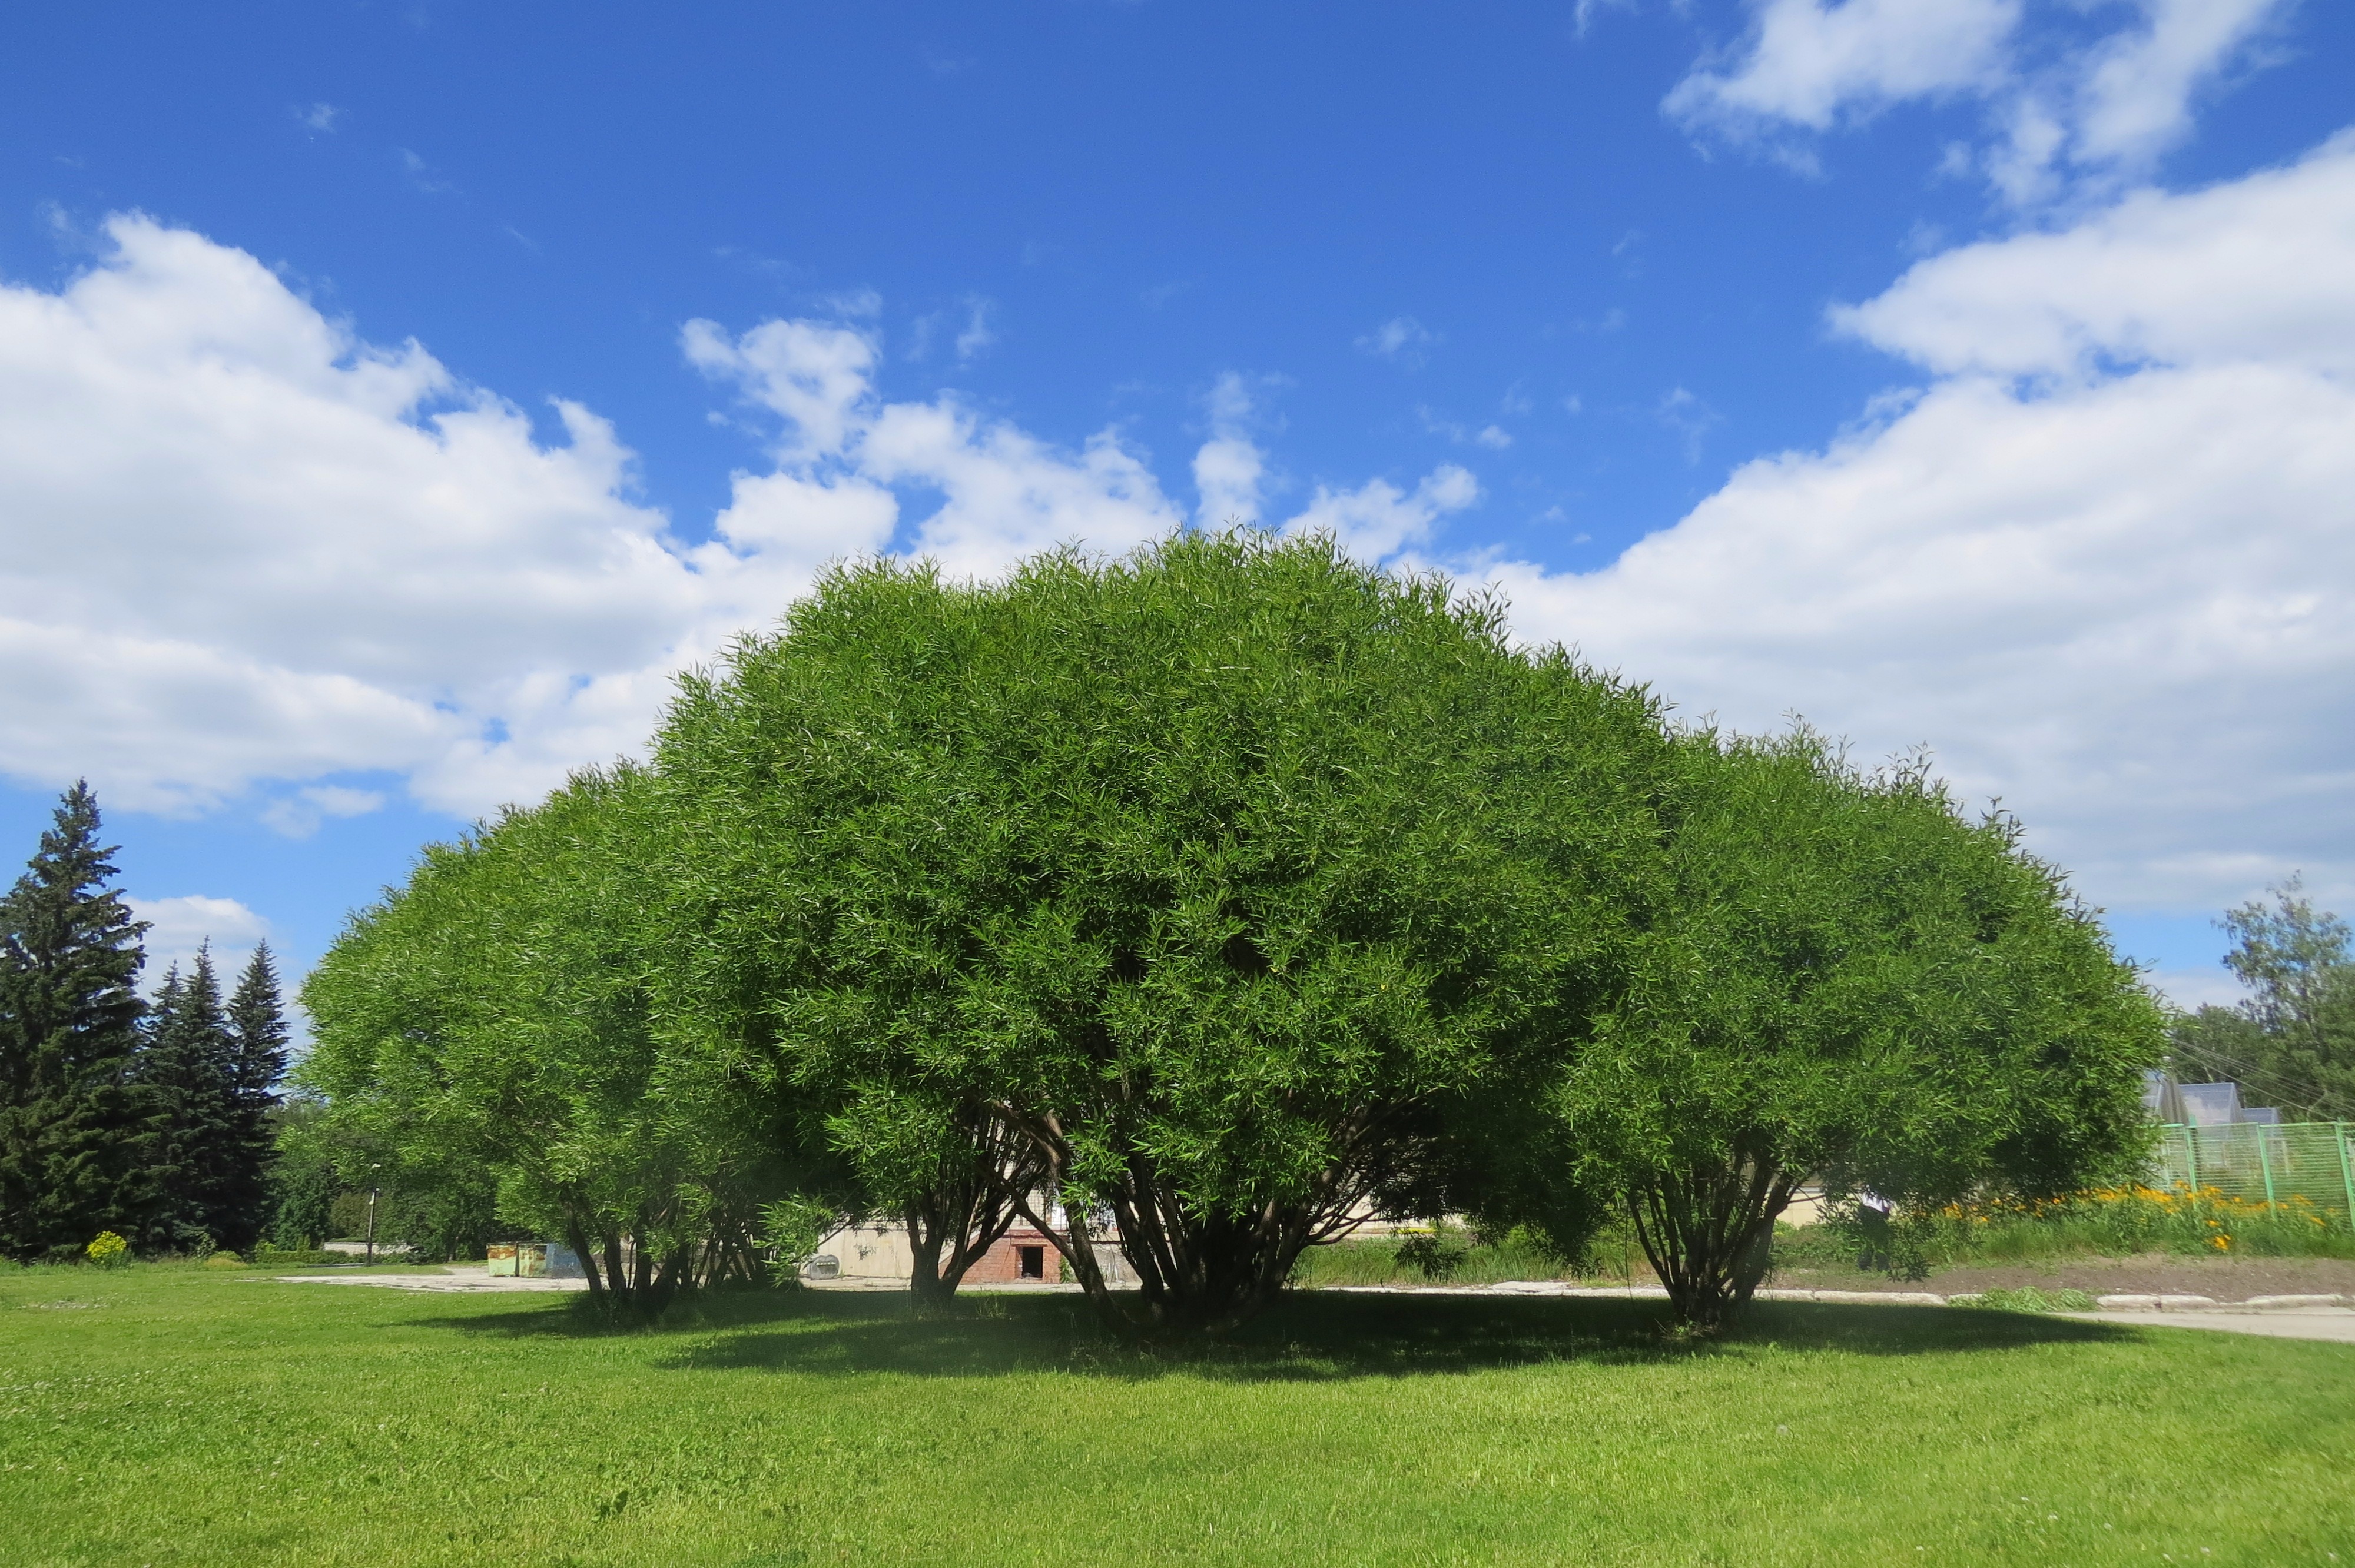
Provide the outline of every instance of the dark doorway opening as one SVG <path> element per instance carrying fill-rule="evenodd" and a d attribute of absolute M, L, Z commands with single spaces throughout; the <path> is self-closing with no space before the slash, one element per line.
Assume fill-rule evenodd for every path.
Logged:
<path fill-rule="evenodd" d="M 1024 1279 L 1043 1279 L 1045 1247 L 1039 1245 L 1017 1246 L 1018 1277 Z"/>

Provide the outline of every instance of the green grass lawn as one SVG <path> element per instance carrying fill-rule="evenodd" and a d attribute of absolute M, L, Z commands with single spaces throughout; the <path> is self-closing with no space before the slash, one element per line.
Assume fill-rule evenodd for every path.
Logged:
<path fill-rule="evenodd" d="M 835 1563 L 2355 1563 L 2355 1348 L 1936 1308 L 1766 1306 L 1734 1340 L 1696 1348 L 1665 1340 L 1646 1303 L 1298 1295 L 1236 1342 L 1191 1357 L 1137 1354 L 1099 1338 L 1068 1296 L 979 1298 L 947 1321 L 911 1322 L 896 1297 L 744 1293 L 677 1310 L 658 1330 L 613 1331 L 560 1297 L 437 1295 L 257 1280 L 221 1269 L 0 1273 L 0 1563 L 35 1564 L 771 1564 Z"/>

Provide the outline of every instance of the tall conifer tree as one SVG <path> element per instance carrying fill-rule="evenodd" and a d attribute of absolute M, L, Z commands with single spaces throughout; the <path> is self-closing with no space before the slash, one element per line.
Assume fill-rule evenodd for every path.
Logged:
<path fill-rule="evenodd" d="M 133 1077 L 143 1004 L 135 990 L 145 924 L 135 920 L 118 892 L 103 886 L 115 874 L 112 848 L 99 844 L 100 812 L 87 782 L 78 782 L 63 798 L 26 873 L 0 902 L 0 1251 L 21 1261 L 74 1255 L 102 1230 L 136 1233 L 153 1191 L 140 1156 L 146 1131 L 144 1097 Z"/>
<path fill-rule="evenodd" d="M 149 1251 L 182 1251 L 226 1243 L 223 1220 L 232 1202 L 229 1179 L 235 1146 L 233 1049 L 208 946 L 201 947 L 186 979 L 175 969 L 167 977 L 153 1010 L 140 1076 L 162 1109 L 148 1143 L 147 1162 L 157 1195 L 142 1244 Z"/>
<path fill-rule="evenodd" d="M 285 1022 L 274 961 L 266 943 L 258 944 L 226 1009 L 229 1046 L 229 1110 L 221 1162 L 222 1176 L 215 1234 L 224 1245 L 241 1251 L 250 1246 L 269 1223 L 270 1171 L 274 1148 L 270 1114 L 280 1099 L 274 1089 L 287 1067 L 290 1033 Z"/>

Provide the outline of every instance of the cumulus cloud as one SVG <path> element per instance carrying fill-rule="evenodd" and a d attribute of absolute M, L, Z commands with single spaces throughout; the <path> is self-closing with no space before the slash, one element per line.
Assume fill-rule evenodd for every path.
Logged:
<path fill-rule="evenodd" d="M 1967 246 L 1921 262 L 1878 299 L 1832 313 L 1835 326 L 1942 373 L 2083 377 L 2123 363 L 2182 365 L 2242 359 L 2347 375 L 2355 367 L 2355 132 L 2349 131 L 2298 164 L 2182 196 L 2142 191 L 2064 231 Z"/>
<path fill-rule="evenodd" d="M 1440 518 L 1472 506 L 1480 497 L 1479 484 L 1468 470 L 1444 463 L 1421 481 L 1412 492 L 1405 492 L 1385 480 L 1377 479 L 1353 489 L 1337 491 L 1320 485 L 1304 512 L 1285 524 L 1286 533 L 1321 532 L 1332 534 L 1348 552 L 1364 559 L 1380 561 L 1410 546 L 1428 543 Z"/>
<path fill-rule="evenodd" d="M 237 900 L 203 895 L 154 898 L 124 897 L 136 918 L 148 922 L 150 928 L 143 940 L 147 961 L 141 976 L 141 990 L 153 993 L 174 966 L 187 973 L 199 949 L 209 942 L 212 960 L 225 994 L 230 991 L 256 945 L 270 937 L 270 922 Z"/>
<path fill-rule="evenodd" d="M 1763 0 L 1737 58 L 1724 69 L 1696 69 L 1674 88 L 1663 105 L 1672 116 L 1689 122 L 1740 125 L 1758 122 L 1783 122 L 1822 132 L 1843 117 L 1864 118 L 1899 101 L 1985 89 L 2008 73 L 2008 44 L 2023 14 L 2019 0 Z"/>
<path fill-rule="evenodd" d="M 391 773 L 423 804 L 466 817 L 539 795 L 571 768 L 641 747 L 680 668 L 712 658 L 740 629 L 772 622 L 830 559 L 888 551 L 932 556 L 954 575 L 992 576 L 1028 554 L 1068 542 L 1118 552 L 1183 524 L 1142 452 L 1109 429 L 1070 449 L 968 408 L 952 395 L 893 401 L 878 387 L 879 341 L 860 319 L 763 321 L 739 334 L 699 320 L 681 330 L 684 358 L 738 396 L 768 433 L 766 468 L 739 472 L 705 542 L 683 541 L 662 514 L 632 500 L 631 455 L 603 419 L 574 403 L 551 405 L 549 442 L 525 411 L 458 377 L 415 342 L 387 348 L 325 317 L 247 254 L 135 215 L 109 220 L 107 254 L 59 291 L 0 283 L 0 493 L 9 497 L 9 546 L 0 577 L 0 768 L 30 785 L 55 786 L 86 775 L 116 807 L 197 814 L 251 798 L 267 824 L 296 837 L 382 805 L 381 794 L 333 782 L 338 775 Z M 1429 537 L 1433 520 L 1477 493 L 1467 472 L 1444 468 L 1409 493 L 1386 483 L 1318 493 L 1311 514 L 1370 550 Z M 1211 436 L 1194 465 L 1205 501 L 1255 518 L 1264 460 L 1249 434 L 1251 387 L 1235 377 L 1211 397 Z"/>
<path fill-rule="evenodd" d="M 88 773 L 117 805 L 151 810 L 208 810 L 266 776 L 303 781 L 337 771 L 415 770 L 421 795 L 459 810 L 496 802 L 504 747 L 482 739 L 494 718 L 595 729 L 601 682 L 663 659 L 700 599 L 693 576 L 666 546 L 663 518 L 622 498 L 628 456 L 602 420 L 574 405 L 554 410 L 566 444 L 541 446 L 523 411 L 459 381 L 416 344 L 378 348 L 326 319 L 244 253 L 131 216 L 109 223 L 110 256 L 59 292 L 0 286 L 0 489 L 10 496 L 9 550 L 0 567 L 0 651 L 15 678 L 0 686 L 0 731 L 10 772 L 41 784 Z M 559 747 L 578 758 L 588 736 L 576 733 Z"/>
<path fill-rule="evenodd" d="M 905 544 L 964 571 L 992 571 L 1028 550 L 1077 537 L 1114 548 L 1168 528 L 1178 517 L 1137 457 L 1108 433 L 1072 454 L 942 401 L 892 405 L 875 395 L 872 339 L 838 323 L 769 322 L 736 337 L 696 323 L 682 336 L 687 358 L 776 414 L 775 471 L 742 475 L 709 544 L 682 544 L 661 514 L 630 500 L 630 455 L 602 418 L 571 403 L 551 408 L 559 442 L 540 440 L 526 412 L 458 378 L 417 344 L 380 347 L 326 318 L 247 254 L 132 215 L 110 221 L 104 260 L 59 291 L 0 285 L 0 492 L 10 496 L 9 548 L 0 571 L 0 765 L 33 785 L 89 776 L 117 807 L 188 813 L 215 810 L 270 779 L 297 785 L 261 809 L 278 830 L 301 834 L 376 802 L 328 780 L 339 773 L 391 771 L 424 803 L 464 816 L 539 794 L 570 768 L 641 746 L 679 667 L 710 657 L 738 628 L 771 621 L 828 558 Z M 894 484 L 937 490 L 944 503 L 903 530 Z"/>
<path fill-rule="evenodd" d="M 1199 499 L 1197 519 L 1205 527 L 1255 524 L 1260 520 L 1265 457 L 1249 433 L 1249 423 L 1256 409 L 1251 383 L 1231 371 L 1219 378 L 1206 401 L 1211 436 L 1198 451 L 1193 463 L 1193 475 Z"/>
<path fill-rule="evenodd" d="M 1881 296 L 1837 316 L 1847 332 L 1940 374 L 1917 394 L 1888 402 L 1829 447 L 1753 461 L 1682 521 L 1590 575 L 1501 568 L 1520 626 L 1653 683 L 1689 714 L 1767 729 L 1796 710 L 1875 758 L 1926 741 L 1972 795 L 2000 795 L 2097 898 L 2146 908 L 2214 909 L 2301 865 L 2338 900 L 2355 891 L 2355 143 L 2341 137 L 2295 166 L 2183 196 L 2140 195 L 2062 232 L 1993 242 L 1924 261 Z"/>
<path fill-rule="evenodd" d="M 2017 203 L 2039 202 L 2088 181 L 2097 188 L 2132 180 L 2190 132 L 2192 101 L 2222 75 L 2250 58 L 2251 48 L 2292 0 L 2132 0 L 2122 26 L 2110 23 L 2115 9 L 2001 0 L 1757 0 L 1748 35 L 1724 58 L 1699 65 L 1664 99 L 1664 111 L 1694 131 L 1762 145 L 1803 166 L 1814 162 L 1807 142 L 1794 137 L 1862 122 L 1898 102 L 1964 98 L 1985 106 L 1988 133 L 1982 146 L 1954 149 L 1950 166 L 1980 169 L 2001 194 Z"/>
<path fill-rule="evenodd" d="M 381 792 L 332 785 L 305 787 L 266 806 L 260 814 L 265 823 L 289 838 L 302 839 L 313 836 L 326 819 L 364 816 L 384 807 L 387 799 Z"/>

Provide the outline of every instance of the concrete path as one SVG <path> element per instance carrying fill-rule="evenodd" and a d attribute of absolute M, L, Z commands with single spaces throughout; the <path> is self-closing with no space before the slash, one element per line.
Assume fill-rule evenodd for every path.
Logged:
<path fill-rule="evenodd" d="M 274 1277 L 278 1282 L 375 1287 L 420 1291 L 451 1293 L 586 1291 L 586 1278 L 538 1278 L 489 1276 L 486 1265 L 449 1265 L 444 1272 L 410 1274 L 392 1273 L 336 1275 L 322 1274 Z"/>
<path fill-rule="evenodd" d="M 2076 1320 L 2129 1326 L 2204 1330 L 2262 1336 L 2355 1344 L 2355 1308 L 2338 1307 L 2261 1308 L 2222 1308 L 2174 1311 L 2121 1310 L 2058 1314 Z"/>

